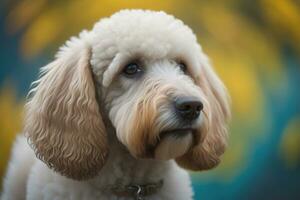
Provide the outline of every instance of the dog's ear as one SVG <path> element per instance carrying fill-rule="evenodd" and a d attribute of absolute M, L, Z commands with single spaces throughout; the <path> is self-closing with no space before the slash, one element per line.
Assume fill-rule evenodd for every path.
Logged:
<path fill-rule="evenodd" d="M 90 178 L 96 175 L 105 163 L 108 152 L 108 147 L 105 127 L 100 112 L 96 99 L 96 94 L 90 64 L 90 56 L 91 52 L 88 40 L 89 33 L 85 32 L 78 38 L 72 38 L 61 50 L 54 61 L 43 68 L 41 78 L 35 82 L 36 86 L 31 92 L 32 96 L 26 106 L 25 127 L 25 133 L 38 158 L 45 162 L 49 167 L 63 175 L 78 180 Z"/>
<path fill-rule="evenodd" d="M 207 101 L 204 105 L 204 109 L 202 113 L 206 119 L 206 122 L 201 128 L 196 135 L 197 143 L 194 147 L 190 149 L 187 153 L 180 157 L 176 159 L 177 163 L 181 166 L 188 169 L 197 171 L 210 169 L 218 165 L 220 161 L 220 157 L 224 152 L 227 145 L 227 136 L 228 138 L 227 124 L 231 116 L 229 102 L 229 97 L 226 89 L 222 82 L 213 70 L 209 63 L 208 59 L 205 55 L 201 53 L 201 69 L 198 77 L 196 81 L 199 86 L 203 91 L 206 96 Z"/>

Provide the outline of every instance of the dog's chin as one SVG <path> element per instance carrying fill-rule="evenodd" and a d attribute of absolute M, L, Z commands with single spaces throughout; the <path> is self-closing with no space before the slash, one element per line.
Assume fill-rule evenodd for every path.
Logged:
<path fill-rule="evenodd" d="M 193 143 L 193 130 L 191 129 L 178 129 L 174 130 L 162 132 L 161 137 L 154 151 L 154 159 L 161 160 L 167 160 L 176 158 L 186 153 L 192 145 Z"/>

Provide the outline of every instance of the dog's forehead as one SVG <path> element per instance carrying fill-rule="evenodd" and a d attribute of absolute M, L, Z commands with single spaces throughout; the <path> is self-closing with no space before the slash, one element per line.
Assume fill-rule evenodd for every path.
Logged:
<path fill-rule="evenodd" d="M 165 57 L 185 57 L 186 54 L 196 48 L 197 40 L 192 30 L 181 21 L 163 12 L 138 10 L 124 10 L 115 14 L 108 18 L 101 20 L 95 25 L 93 30 L 96 35 L 98 35 L 98 41 L 100 42 L 108 38 L 113 45 L 114 45 L 117 52 L 125 52 L 132 55 L 141 55 L 144 57 L 155 58 L 157 59 Z"/>
<path fill-rule="evenodd" d="M 108 18 L 103 19 L 96 23 L 91 33 L 92 56 L 91 61 L 94 73 L 102 83 L 103 86 L 108 86 L 113 80 L 116 75 L 122 70 L 122 66 L 124 66 L 133 60 L 142 58 L 143 61 L 148 60 L 172 60 L 184 62 L 188 67 L 196 80 L 199 76 L 202 51 L 200 46 L 197 42 L 196 36 L 189 27 L 185 25 L 182 21 L 174 17 L 163 12 L 139 10 L 124 10 L 115 14 Z"/>

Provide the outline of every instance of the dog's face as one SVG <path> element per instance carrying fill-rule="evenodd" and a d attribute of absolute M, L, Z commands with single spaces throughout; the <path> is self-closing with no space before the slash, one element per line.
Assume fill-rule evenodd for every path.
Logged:
<path fill-rule="evenodd" d="M 116 129 L 116 133 L 119 140 L 128 148 L 132 155 L 143 158 L 166 159 L 175 158 L 184 154 L 199 138 L 204 135 L 206 131 L 201 134 L 201 128 L 207 121 L 206 110 L 209 106 L 201 89 L 195 82 L 189 74 L 187 67 L 182 61 L 177 62 L 169 58 L 154 60 L 139 59 L 136 58 L 124 66 L 116 76 L 113 83 L 108 87 L 105 100 L 105 104 L 109 114 L 109 118 Z M 204 111 L 204 103 L 206 108 Z"/>
<path fill-rule="evenodd" d="M 55 170 L 66 176 L 77 179 L 89 178 L 96 175 L 105 163 L 109 150 L 105 125 L 103 118 L 108 119 L 113 126 L 118 139 L 129 151 L 135 158 L 146 158 L 163 160 L 176 159 L 177 163 L 183 167 L 194 170 L 210 169 L 219 163 L 219 158 L 225 150 L 227 135 L 226 123 L 230 115 L 226 90 L 221 82 L 210 66 L 206 57 L 201 50 L 192 31 L 180 21 L 171 16 L 161 12 L 135 10 L 120 12 L 107 19 L 102 20 L 96 24 L 92 31 L 82 33 L 79 38 L 72 39 L 58 54 L 56 60 L 44 68 L 43 75 L 33 90 L 34 95 L 27 105 L 27 114 L 25 124 L 25 131 L 38 157 Z"/>

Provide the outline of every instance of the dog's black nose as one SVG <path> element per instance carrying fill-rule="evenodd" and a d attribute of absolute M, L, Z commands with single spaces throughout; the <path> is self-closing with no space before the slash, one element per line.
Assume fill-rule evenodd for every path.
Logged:
<path fill-rule="evenodd" d="M 201 101 L 194 97 L 179 97 L 181 98 L 177 98 L 175 102 L 175 106 L 176 110 L 183 119 L 188 120 L 194 120 L 198 118 L 202 109 L 203 109 L 203 105 Z"/>

